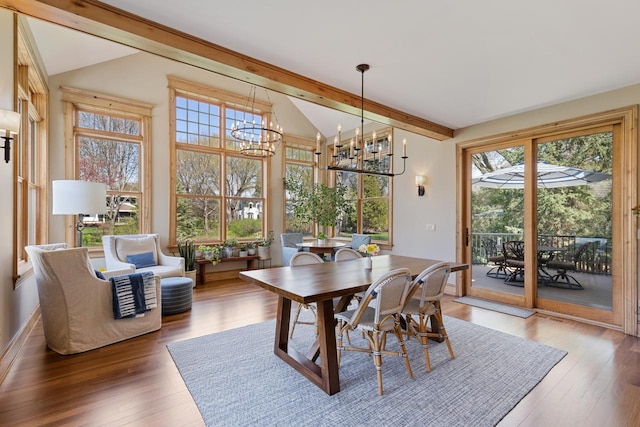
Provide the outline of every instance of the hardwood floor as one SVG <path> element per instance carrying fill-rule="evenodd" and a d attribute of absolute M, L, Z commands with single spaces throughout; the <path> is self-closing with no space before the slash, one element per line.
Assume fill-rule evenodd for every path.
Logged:
<path fill-rule="evenodd" d="M 186 313 L 164 317 L 162 330 L 144 336 L 78 355 L 61 356 L 46 348 L 41 325 L 39 321 L 0 387 L 0 426 L 64 425 L 103 426 L 202 426 L 203 421 L 166 348 L 167 343 L 268 320 L 275 317 L 276 299 L 274 295 L 239 280 L 232 280 L 224 283 L 207 284 L 195 290 L 193 309 Z M 543 380 L 499 425 L 505 426 L 640 426 L 640 343 L 638 339 L 618 332 L 572 321 L 537 314 L 527 319 L 523 319 L 457 303 L 447 296 L 443 302 L 444 314 L 569 351 L 567 355 Z"/>

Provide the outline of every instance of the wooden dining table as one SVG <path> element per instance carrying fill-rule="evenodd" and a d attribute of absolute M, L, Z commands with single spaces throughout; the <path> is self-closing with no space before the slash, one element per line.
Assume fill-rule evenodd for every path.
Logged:
<path fill-rule="evenodd" d="M 308 250 L 308 251 L 319 255 L 323 258 L 327 254 L 332 254 L 334 250 L 346 247 L 346 243 L 332 240 L 323 240 L 313 240 L 295 244 L 297 247 Z"/>
<path fill-rule="evenodd" d="M 344 311 L 355 293 L 365 291 L 377 278 L 394 269 L 401 268 L 408 268 L 413 278 L 428 267 L 441 261 L 435 260 L 395 255 L 381 255 L 373 258 L 373 269 L 366 270 L 364 258 L 335 263 L 327 263 L 246 271 L 240 272 L 240 277 L 247 282 L 255 284 L 278 295 L 276 326 L 274 345 L 274 353 L 331 396 L 340 390 L 335 330 L 334 312 Z M 307 304 L 315 302 L 317 309 L 318 338 L 305 355 L 288 345 L 292 302 Z M 467 269 L 469 264 L 451 263 L 453 272 Z M 333 298 L 341 298 L 334 308 Z M 320 364 L 316 363 L 320 357 Z"/>

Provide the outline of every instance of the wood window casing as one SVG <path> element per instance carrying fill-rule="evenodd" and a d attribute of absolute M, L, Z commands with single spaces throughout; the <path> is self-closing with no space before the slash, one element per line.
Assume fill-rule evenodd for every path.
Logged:
<path fill-rule="evenodd" d="M 79 127 L 77 117 L 80 112 L 132 120 L 139 123 L 139 135 L 133 135 L 125 137 L 130 143 L 139 144 L 138 177 L 138 190 L 130 194 L 138 199 L 138 233 L 149 233 L 151 229 L 151 122 L 152 106 L 148 104 L 123 98 L 62 86 L 65 139 L 65 179 L 79 179 L 79 168 L 78 147 L 79 139 L 83 137 L 116 137 L 122 140 L 123 134 L 113 135 L 107 132 Z M 66 215 L 65 220 L 65 240 L 69 245 L 76 246 L 76 234 L 73 225 L 77 219 L 72 215 Z M 100 256 L 102 249 L 101 245 L 90 248 L 92 255 Z M 114 192 L 107 188 L 108 195 Z"/>
<path fill-rule="evenodd" d="M 14 73 L 15 89 L 15 111 L 21 112 L 21 122 L 20 131 L 14 138 L 12 146 L 13 180 L 13 200 L 15 224 L 13 240 L 14 246 L 12 266 L 13 272 L 14 288 L 18 287 L 24 277 L 28 276 L 32 269 L 25 250 L 25 246 L 45 242 L 48 234 L 48 216 L 37 214 L 48 211 L 47 194 L 48 168 L 48 124 L 49 110 L 48 103 L 49 95 L 44 68 L 36 52 L 35 44 L 24 18 L 14 15 L 14 51 L 16 56 Z"/>
<path fill-rule="evenodd" d="M 252 99 L 252 112 L 246 109 L 248 102 L 247 97 L 173 76 L 168 76 L 170 104 L 170 168 L 171 172 L 170 183 L 169 247 L 175 247 L 179 241 L 191 236 L 179 236 L 178 211 L 178 199 L 208 199 L 218 204 L 218 231 L 205 229 L 212 236 L 195 239 L 200 243 L 220 243 L 230 238 L 228 227 L 232 220 L 226 217 L 228 210 L 232 208 L 231 203 L 259 203 L 261 207 L 261 234 L 266 237 L 269 220 L 269 201 L 268 192 L 269 162 L 267 158 L 262 159 L 243 157 L 239 152 L 239 147 L 230 135 L 231 118 L 226 118 L 227 112 L 233 112 L 260 115 L 263 121 L 269 122 L 271 118 L 271 103 Z M 216 158 L 218 176 L 214 191 L 207 194 L 191 194 L 178 191 L 177 182 L 178 155 L 187 153 Z M 208 126 L 217 128 L 217 134 L 208 135 L 212 141 L 204 141 L 198 136 L 200 131 L 185 133 L 184 129 L 178 130 L 178 122 L 186 120 L 177 117 L 178 100 L 183 98 L 195 102 L 199 102 L 218 108 L 219 123 L 215 126 L 208 122 Z M 260 191 L 259 195 L 252 197 L 231 194 L 231 185 L 228 179 L 236 172 L 227 168 L 234 161 L 260 161 L 260 172 L 256 178 Z M 195 122 L 189 119 L 187 125 L 201 126 L 199 117 Z M 178 133 L 187 140 L 178 140 Z M 254 240 L 256 236 L 252 236 L 250 240 Z"/>

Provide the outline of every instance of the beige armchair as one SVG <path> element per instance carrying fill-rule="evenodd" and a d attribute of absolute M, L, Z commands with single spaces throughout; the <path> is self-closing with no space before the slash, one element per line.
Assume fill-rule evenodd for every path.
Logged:
<path fill-rule="evenodd" d="M 162 278 L 171 277 L 183 277 L 185 271 L 184 258 L 165 255 L 161 250 L 159 238 L 158 234 L 141 234 L 139 235 L 107 235 L 102 237 L 105 260 L 107 270 L 119 270 L 123 269 L 134 268 L 136 272 L 151 271 Z"/>
<path fill-rule="evenodd" d="M 25 247 L 34 268 L 36 282 L 45 337 L 48 347 L 59 354 L 72 354 L 87 351 L 161 329 L 161 296 L 160 278 L 155 275 L 155 283 L 158 306 L 138 317 L 114 320 L 111 282 L 98 278 L 90 262 L 87 248 L 78 248 L 66 249 L 66 244 L 57 244 Z M 105 273 L 105 276 L 113 275 L 124 271 Z"/>

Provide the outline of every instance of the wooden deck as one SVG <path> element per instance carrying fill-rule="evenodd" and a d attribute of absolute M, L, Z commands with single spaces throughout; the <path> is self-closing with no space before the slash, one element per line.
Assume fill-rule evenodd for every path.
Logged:
<path fill-rule="evenodd" d="M 577 273 L 571 273 L 585 289 L 579 290 L 573 290 L 547 286 L 542 282 L 539 283 L 538 290 L 538 295 L 543 298 L 603 309 L 612 309 L 612 284 L 610 275 Z M 480 265 L 472 265 L 472 286 L 518 295 L 524 295 L 524 288 L 505 284 L 503 279 L 499 279 L 486 276 L 486 273 L 491 267 Z"/>

